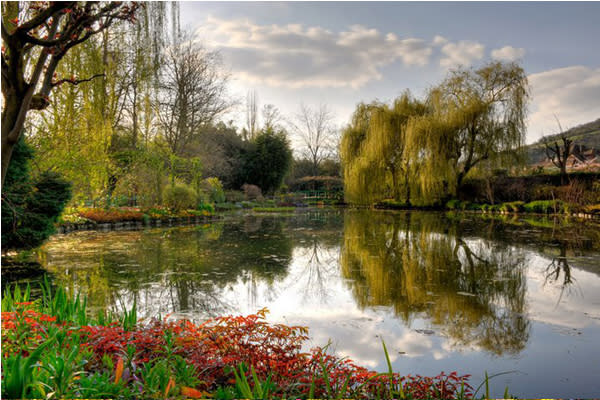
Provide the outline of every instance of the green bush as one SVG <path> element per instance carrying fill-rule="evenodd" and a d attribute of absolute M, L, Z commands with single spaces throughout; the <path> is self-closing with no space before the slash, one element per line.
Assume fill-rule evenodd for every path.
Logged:
<path fill-rule="evenodd" d="M 565 203 L 560 200 L 537 200 L 523 205 L 525 211 L 531 213 L 551 214 L 552 213 L 564 213 L 568 212 L 569 208 L 567 203 Z"/>
<path fill-rule="evenodd" d="M 375 204 L 375 208 L 394 209 L 406 209 L 411 207 L 411 205 L 400 201 L 397 201 L 393 199 L 385 199 Z"/>
<path fill-rule="evenodd" d="M 460 209 L 461 201 L 457 199 L 450 199 L 446 204 L 446 209 L 451 210 L 456 210 Z"/>
<path fill-rule="evenodd" d="M 227 202 L 223 203 L 216 203 L 214 206 L 214 208 L 218 211 L 224 211 L 233 210 L 237 208 L 236 204 Z"/>
<path fill-rule="evenodd" d="M 510 212 L 515 213 L 524 211 L 524 206 L 525 202 L 521 201 L 513 201 L 515 202 L 511 202 L 503 203 L 500 208 L 501 211 Z"/>
<path fill-rule="evenodd" d="M 226 198 L 222 183 L 217 177 L 212 177 L 205 179 L 205 188 L 208 194 L 208 200 L 212 203 L 225 203 Z"/>
<path fill-rule="evenodd" d="M 214 213 L 215 209 L 215 208 L 212 204 L 208 203 L 201 203 L 198 207 L 197 209 L 200 211 L 207 211 L 212 214 Z"/>
<path fill-rule="evenodd" d="M 54 172 L 44 172 L 35 178 L 31 178 L 30 167 L 30 161 L 34 154 L 33 149 L 21 137 L 14 150 L 2 190 L 2 249 L 30 249 L 41 245 L 55 230 L 54 225 L 71 197 L 71 184 Z"/>
<path fill-rule="evenodd" d="M 177 183 L 174 185 L 170 185 L 166 187 L 163 194 L 163 198 L 166 205 L 172 210 L 177 212 L 186 209 L 195 208 L 196 196 L 195 192 L 192 188 L 187 185 L 181 183 Z"/>
<path fill-rule="evenodd" d="M 234 190 L 229 190 L 224 192 L 225 196 L 225 201 L 228 203 L 237 203 L 245 200 L 245 196 L 243 192 L 242 191 Z"/>

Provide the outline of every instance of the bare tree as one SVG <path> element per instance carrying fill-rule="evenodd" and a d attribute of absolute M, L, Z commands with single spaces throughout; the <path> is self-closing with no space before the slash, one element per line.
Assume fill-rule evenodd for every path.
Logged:
<path fill-rule="evenodd" d="M 194 135 L 198 133 L 203 126 L 214 121 L 216 117 L 226 111 L 231 105 L 226 93 L 226 87 L 230 75 L 223 73 L 221 57 L 218 52 L 207 50 L 198 44 L 190 34 L 183 33 L 179 42 L 169 49 L 167 53 L 165 66 L 160 78 L 158 106 L 158 118 L 165 140 L 173 153 L 179 155 Z"/>
<path fill-rule="evenodd" d="M 547 156 L 556 167 L 559 168 L 561 176 L 561 184 L 566 184 L 569 180 L 566 168 L 567 166 L 567 161 L 573 150 L 574 145 L 573 140 L 569 139 L 567 132 L 563 130 L 558 118 L 555 115 L 560 132 L 558 136 L 546 137 L 542 139 L 545 146 L 545 151 Z"/>
<path fill-rule="evenodd" d="M 264 128 L 268 130 L 276 130 L 282 121 L 282 117 L 280 111 L 275 105 L 271 104 L 264 104 L 262 111 L 262 116 L 263 120 Z"/>
<path fill-rule="evenodd" d="M 246 99 L 246 135 L 250 136 L 245 138 L 246 140 L 254 138 L 259 129 L 258 126 L 258 98 L 257 94 L 255 90 L 251 91 L 248 91 Z"/>
<path fill-rule="evenodd" d="M 311 161 L 312 165 L 313 175 L 318 175 L 321 162 L 329 156 L 334 146 L 334 142 L 335 130 L 333 124 L 333 115 L 326 105 L 321 104 L 318 109 L 313 109 L 303 104 L 300 107 L 300 111 L 296 116 L 296 122 L 291 123 L 292 130 L 301 138 L 304 144 L 304 156 Z"/>
<path fill-rule="evenodd" d="M 51 2 L 47 3 L 29 2 L 3 2 L 1 30 L 2 36 L 2 92 L 4 99 L 2 107 L 2 184 L 9 166 L 13 148 L 19 139 L 29 111 L 46 109 L 50 102 L 49 97 L 53 88 L 64 83 L 76 85 L 102 75 L 77 79 L 73 77 L 56 77 L 55 72 L 60 62 L 70 49 L 84 42 L 94 35 L 103 31 L 119 20 L 134 20 L 139 3 L 105 2 Z"/>

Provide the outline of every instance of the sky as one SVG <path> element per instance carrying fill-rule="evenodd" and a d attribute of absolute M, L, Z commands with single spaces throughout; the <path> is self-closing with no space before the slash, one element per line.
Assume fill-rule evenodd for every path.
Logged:
<path fill-rule="evenodd" d="M 194 31 L 205 47 L 221 52 L 224 64 L 231 74 L 230 95 L 243 100 L 249 90 L 256 91 L 260 105 L 275 104 L 288 119 L 293 119 L 302 104 L 315 108 L 325 103 L 333 114 L 338 128 L 347 125 L 358 102 L 391 101 L 407 89 L 417 96 L 422 97 L 428 88 L 441 82 L 449 71 L 460 66 L 476 68 L 492 60 L 519 61 L 526 71 L 531 89 L 526 142 L 534 142 L 542 136 L 559 132 L 556 117 L 565 129 L 600 118 L 600 2 L 247 2 L 181 2 L 181 27 Z M 242 126 L 245 120 L 243 102 L 226 117 Z"/>

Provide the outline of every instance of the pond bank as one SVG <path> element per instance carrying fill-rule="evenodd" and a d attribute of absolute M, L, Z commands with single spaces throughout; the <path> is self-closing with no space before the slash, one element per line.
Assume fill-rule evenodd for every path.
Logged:
<path fill-rule="evenodd" d="M 103 231 L 141 229 L 147 227 L 165 227 L 189 225 L 198 225 L 213 222 L 222 218 L 221 216 L 215 215 L 210 216 L 182 217 L 158 218 L 150 218 L 143 220 L 128 220 L 105 222 L 94 222 L 94 221 L 75 223 L 66 223 L 62 224 L 57 227 L 57 233 L 62 234 L 76 231 L 99 230 Z"/>

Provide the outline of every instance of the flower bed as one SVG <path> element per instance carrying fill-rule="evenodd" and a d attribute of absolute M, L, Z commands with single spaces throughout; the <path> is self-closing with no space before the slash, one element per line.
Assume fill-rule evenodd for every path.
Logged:
<path fill-rule="evenodd" d="M 302 345 L 308 337 L 307 328 L 266 322 L 266 309 L 254 315 L 218 317 L 197 325 L 186 320 L 173 321 L 167 320 L 136 321 L 134 311 L 126 314 L 118 322 L 101 315 L 96 321 L 86 317 L 85 302 L 66 298 L 64 291 L 58 291 L 58 301 L 45 298 L 35 303 L 16 302 L 20 296 L 9 297 L 2 305 L 2 394 L 3 398 L 44 398 L 53 393 L 55 397 L 112 398 L 186 397 L 245 398 L 324 398 L 372 397 L 399 398 L 471 398 L 472 390 L 467 381 L 469 375 L 441 374 L 435 377 L 403 376 L 392 372 L 381 374 L 356 365 L 351 361 L 327 353 L 325 348 L 316 348 L 308 352 L 302 352 Z"/>

